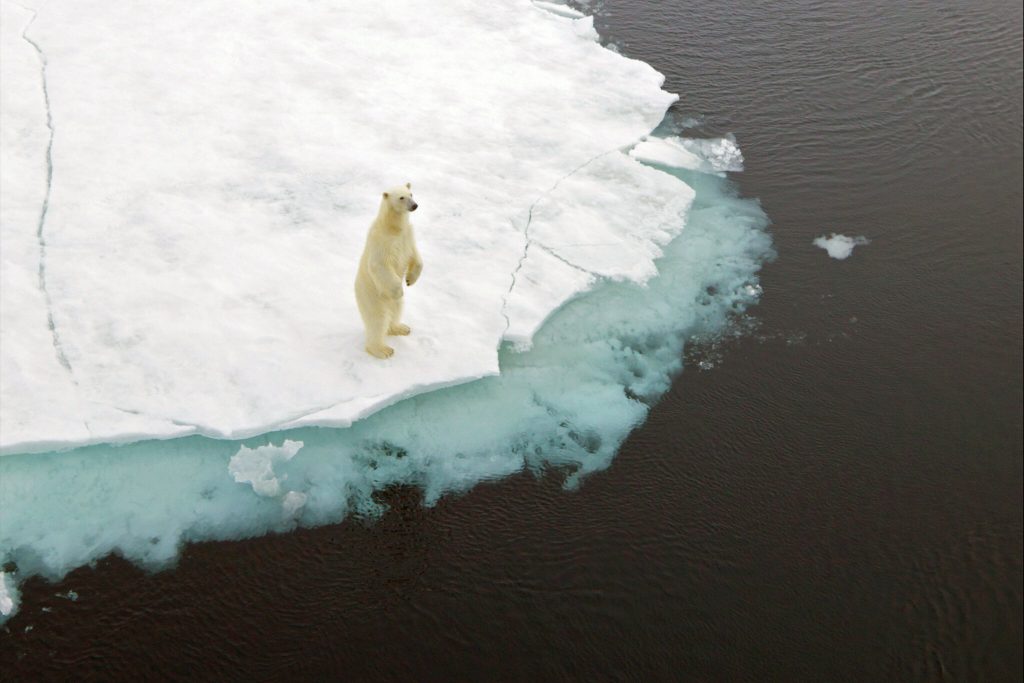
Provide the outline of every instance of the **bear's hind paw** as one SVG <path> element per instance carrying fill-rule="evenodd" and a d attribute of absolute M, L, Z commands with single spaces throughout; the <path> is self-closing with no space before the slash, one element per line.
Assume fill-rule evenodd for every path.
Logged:
<path fill-rule="evenodd" d="M 394 350 L 392 347 L 381 344 L 382 345 L 371 346 L 367 345 L 365 350 L 370 354 L 378 358 L 385 359 L 389 358 L 394 354 Z"/>
<path fill-rule="evenodd" d="M 389 326 L 388 335 L 399 336 L 410 335 L 411 329 L 407 324 L 398 323 Z"/>

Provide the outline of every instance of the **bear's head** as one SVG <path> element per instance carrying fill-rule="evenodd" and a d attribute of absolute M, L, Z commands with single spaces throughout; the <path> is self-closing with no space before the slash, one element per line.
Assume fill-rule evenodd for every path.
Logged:
<path fill-rule="evenodd" d="M 389 206 L 393 211 L 400 212 L 409 212 L 414 211 L 418 208 L 418 204 L 414 201 L 411 189 L 411 183 L 407 183 L 403 186 L 399 186 L 391 189 L 383 193 L 383 201 L 387 202 Z"/>

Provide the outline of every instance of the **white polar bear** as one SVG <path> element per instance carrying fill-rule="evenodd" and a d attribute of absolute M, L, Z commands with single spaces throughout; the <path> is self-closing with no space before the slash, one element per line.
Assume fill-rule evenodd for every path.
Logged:
<path fill-rule="evenodd" d="M 403 293 L 403 281 L 411 287 L 419 278 L 423 264 L 415 243 L 409 213 L 418 207 L 412 195 L 410 182 L 402 186 L 384 192 L 377 217 L 370 227 L 355 281 L 355 296 L 365 328 L 366 340 L 365 351 L 379 358 L 389 358 L 395 350 L 385 343 L 385 335 L 408 335 L 411 329 L 400 321 Z"/>

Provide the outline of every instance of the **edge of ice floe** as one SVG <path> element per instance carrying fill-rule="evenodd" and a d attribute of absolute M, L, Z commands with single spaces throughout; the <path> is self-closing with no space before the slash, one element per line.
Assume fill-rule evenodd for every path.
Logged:
<path fill-rule="evenodd" d="M 134 413 L 141 416 L 166 422 L 168 431 L 162 432 L 155 430 L 126 432 L 115 435 L 97 435 L 74 441 L 45 439 L 14 442 L 0 446 L 0 457 L 25 454 L 37 454 L 68 451 L 91 446 L 104 445 L 120 446 L 147 441 L 163 441 L 194 436 L 225 441 L 239 441 L 274 432 L 306 427 L 345 428 L 399 402 L 421 395 L 471 382 L 499 374 L 498 371 L 464 376 L 440 382 L 414 385 L 404 392 L 368 397 L 355 397 L 325 406 L 316 406 L 300 411 L 281 420 L 248 428 L 229 431 L 220 430 L 200 424 L 186 424 L 164 417 Z M 367 403 L 354 413 L 332 416 L 332 412 L 358 402 Z"/>

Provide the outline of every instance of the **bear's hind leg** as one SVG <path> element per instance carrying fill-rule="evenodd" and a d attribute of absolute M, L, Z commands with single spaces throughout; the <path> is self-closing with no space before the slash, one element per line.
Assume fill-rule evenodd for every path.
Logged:
<path fill-rule="evenodd" d="M 400 299 L 393 302 L 390 313 L 391 313 L 387 330 L 387 335 L 398 336 L 402 336 L 410 334 L 411 330 L 409 326 L 400 322 L 402 310 L 402 302 Z"/>
<path fill-rule="evenodd" d="M 372 326 L 367 324 L 366 331 L 366 343 L 365 350 L 370 354 L 378 358 L 385 359 L 390 357 L 395 353 L 393 348 L 384 343 L 385 332 L 388 327 L 388 320 L 386 319 L 377 321 Z"/>

